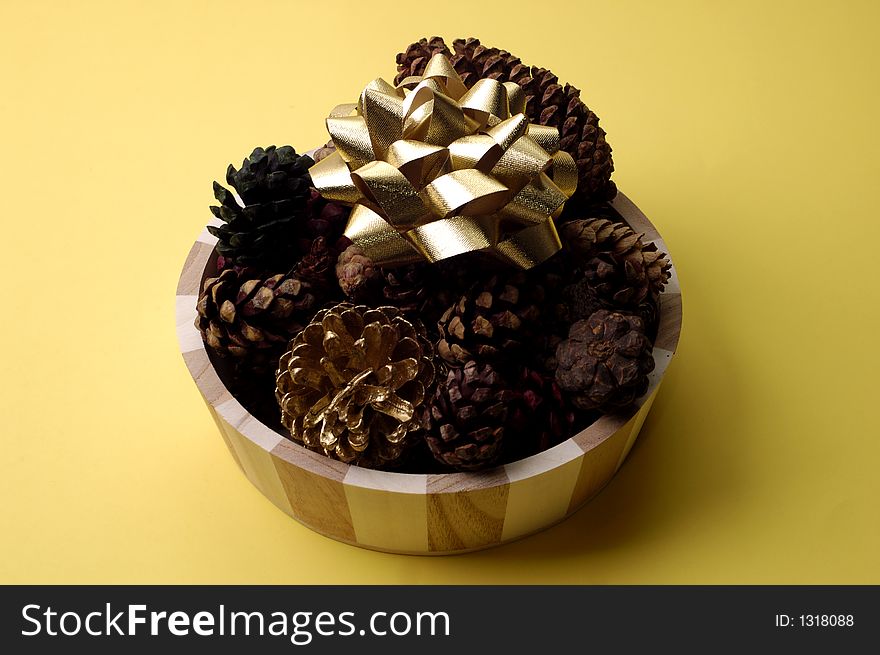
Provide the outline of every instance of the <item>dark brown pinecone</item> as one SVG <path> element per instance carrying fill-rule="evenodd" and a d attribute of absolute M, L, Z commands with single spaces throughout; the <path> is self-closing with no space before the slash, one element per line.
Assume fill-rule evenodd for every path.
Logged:
<path fill-rule="evenodd" d="M 604 412 L 610 412 L 628 405 L 646 392 L 649 384 L 648 375 L 654 368 L 651 343 L 645 334 L 642 320 L 638 316 L 603 310 L 594 313 L 589 319 L 580 321 L 572 325 L 568 338 L 557 346 L 556 381 L 576 407 L 586 410 L 598 409 Z"/>
<path fill-rule="evenodd" d="M 474 285 L 443 313 L 438 322 L 439 340 L 436 348 L 439 355 L 452 365 L 461 365 L 470 360 L 512 363 L 529 349 L 540 350 L 544 336 L 541 321 L 546 299 L 544 286 L 525 270 L 494 274 L 485 282 Z"/>
<path fill-rule="evenodd" d="M 435 459 L 457 470 L 468 471 L 484 468 L 496 462 L 501 452 L 509 422 L 509 406 L 516 396 L 508 380 L 488 362 L 480 365 L 471 360 L 461 367 L 449 368 L 445 380 L 440 380 L 429 404 L 429 429 L 426 435 L 426 442 Z"/>
<path fill-rule="evenodd" d="M 376 308 L 342 303 L 331 308 L 320 310 L 306 328 L 297 335 L 279 361 L 276 377 L 276 399 L 281 410 L 283 424 L 294 440 L 336 459 L 366 467 L 389 467 L 399 463 L 406 449 L 416 441 L 416 435 L 427 423 L 427 400 L 433 391 L 434 371 L 432 346 L 419 322 L 405 318 L 395 307 Z"/>
<path fill-rule="evenodd" d="M 570 221 L 561 225 L 559 231 L 564 248 L 574 261 L 574 265 L 582 271 L 601 299 L 613 308 L 634 310 L 648 299 L 659 294 L 669 279 L 671 266 L 665 254 L 659 251 L 654 243 L 645 244 L 641 236 L 623 223 L 616 223 L 604 218 L 589 218 Z"/>
<path fill-rule="evenodd" d="M 513 415 L 511 424 L 517 426 L 518 439 L 508 439 L 505 450 L 505 461 L 511 461 L 527 457 L 557 445 L 573 435 L 576 417 L 575 412 L 555 380 L 552 373 L 548 374 L 526 367 L 520 373 L 517 386 L 518 401 L 512 404 Z"/>
<path fill-rule="evenodd" d="M 435 281 L 434 279 L 435 271 L 427 264 L 421 262 L 388 269 L 382 269 L 384 282 L 382 294 L 386 303 L 395 306 L 407 314 L 420 313 L 429 299 Z"/>
<path fill-rule="evenodd" d="M 451 260 L 429 263 L 420 262 L 399 267 L 382 269 L 384 284 L 382 290 L 383 302 L 397 307 L 407 313 L 415 313 L 429 326 L 434 326 L 446 310 L 469 284 L 472 274 L 471 265 L 477 260 L 464 257 L 458 257 Z"/>
<path fill-rule="evenodd" d="M 350 208 L 324 198 L 312 187 L 308 204 L 308 218 L 297 241 L 299 250 L 305 257 L 310 251 L 315 239 L 322 237 L 326 240 L 327 245 L 338 249 L 341 245 L 343 250 L 349 243 L 342 243 L 346 239 L 343 234 L 350 212 Z"/>
<path fill-rule="evenodd" d="M 596 311 L 604 307 L 595 289 L 587 278 L 581 277 L 561 287 L 555 307 L 555 317 L 559 325 L 565 326 L 563 330 L 557 332 L 567 334 L 568 328 L 575 322 L 588 318 Z"/>
<path fill-rule="evenodd" d="M 455 39 L 453 46 L 455 54 L 451 61 L 467 87 L 471 87 L 478 79 L 485 78 L 516 82 L 524 89 L 526 97 L 526 113 L 532 123 L 556 127 L 560 131 L 561 149 L 571 154 L 577 163 L 579 178 L 578 189 L 571 202 L 586 205 L 612 199 L 616 194 L 616 186 L 610 178 L 614 169 L 610 146 L 605 139 L 606 133 L 599 125 L 599 118 L 581 100 L 579 90 L 568 84 L 560 85 L 557 77 L 549 70 L 523 64 L 519 58 L 506 51 L 482 45 L 477 38 Z M 425 39 L 410 45 L 405 52 L 397 55 L 398 81 L 410 75 L 421 75 L 430 57 L 438 51 L 448 55 L 449 49 L 440 37 L 433 37 L 430 41 Z"/>
<path fill-rule="evenodd" d="M 344 295 L 354 302 L 372 305 L 379 296 L 382 285 L 381 271 L 358 245 L 349 245 L 339 256 L 335 265 L 335 270 L 337 281 Z"/>
<path fill-rule="evenodd" d="M 314 313 L 316 300 L 309 284 L 300 280 L 294 274 L 262 276 L 242 268 L 228 268 L 215 277 L 206 279 L 197 304 L 196 327 L 200 330 L 207 345 L 218 355 L 230 356 L 243 362 L 248 367 L 260 370 L 274 365 L 290 339 L 306 326 Z"/>

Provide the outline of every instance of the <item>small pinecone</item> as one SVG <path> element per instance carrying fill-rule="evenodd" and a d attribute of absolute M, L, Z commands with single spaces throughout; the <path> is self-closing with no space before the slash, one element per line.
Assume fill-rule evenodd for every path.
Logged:
<path fill-rule="evenodd" d="M 308 326 L 292 340 L 289 350 L 280 357 L 276 377 L 276 399 L 281 409 L 282 423 L 295 441 L 333 458 L 366 467 L 386 467 L 395 465 L 427 421 L 425 399 L 431 393 L 434 375 L 433 350 L 420 323 L 407 319 L 394 307 L 369 308 L 365 306 L 342 303 L 329 309 L 320 310 Z"/>
<path fill-rule="evenodd" d="M 476 470 L 493 464 L 499 457 L 509 421 L 509 406 L 516 396 L 508 381 L 489 362 L 479 365 L 474 361 L 467 361 L 462 368 L 450 368 L 445 380 L 439 382 L 430 403 L 430 428 L 426 436 L 426 442 L 435 459 L 458 470 Z"/>
<path fill-rule="evenodd" d="M 423 38 L 409 46 L 405 52 L 398 54 L 396 58 L 398 73 L 395 79 L 395 84 L 399 84 L 404 79 L 409 76 L 422 75 L 428 62 L 434 54 L 440 53 L 452 58 L 452 54 L 441 37 L 434 36 L 429 39 Z"/>
<path fill-rule="evenodd" d="M 290 145 L 279 148 L 272 146 L 265 149 L 257 147 L 237 171 L 231 164 L 227 169 L 226 182 L 236 190 L 245 207 L 240 206 L 232 192 L 214 181 L 214 194 L 220 205 L 211 207 L 211 212 L 225 223 L 219 226 L 209 226 L 209 231 L 218 238 L 217 251 L 226 258 L 240 265 L 248 265 L 270 270 L 287 270 L 297 262 L 303 253 L 297 245 L 296 236 L 302 232 L 302 224 L 306 221 L 311 181 L 307 170 L 314 163 L 310 157 L 298 155 Z"/>
<path fill-rule="evenodd" d="M 594 313 L 589 319 L 580 321 L 571 326 L 568 339 L 560 343 L 557 349 L 557 359 L 556 380 L 563 391 L 568 393 L 574 405 L 583 410 L 597 409 L 608 412 L 628 405 L 647 391 L 649 382 L 647 377 L 654 367 L 651 343 L 645 334 L 642 320 L 637 316 L 601 310 Z"/>
<path fill-rule="evenodd" d="M 290 339 L 307 325 L 315 310 L 315 298 L 308 283 L 302 281 L 292 274 L 261 277 L 246 269 L 229 268 L 222 271 L 219 276 L 206 279 L 197 304 L 196 327 L 200 330 L 207 345 L 220 356 L 228 355 L 246 362 L 248 366 L 258 370 L 273 366 Z"/>
<path fill-rule="evenodd" d="M 374 304 L 374 299 L 378 297 L 381 284 L 381 275 L 380 270 L 358 245 L 349 245 L 339 256 L 335 265 L 335 272 L 338 283 L 344 295 L 352 301 L 367 304 Z"/>
<path fill-rule="evenodd" d="M 660 252 L 654 243 L 643 244 L 642 237 L 625 224 L 612 222 L 603 218 L 589 218 L 570 221 L 560 226 L 560 236 L 564 246 L 600 297 L 612 307 L 617 308 L 635 309 L 647 299 L 660 293 L 669 279 L 671 266 L 665 254 Z"/>
<path fill-rule="evenodd" d="M 517 389 L 519 402 L 513 404 L 513 423 L 522 437 L 515 440 L 508 440 L 505 459 L 511 461 L 524 458 L 557 445 L 573 435 L 575 422 L 575 413 L 553 376 L 525 367 L 520 374 Z"/>
<path fill-rule="evenodd" d="M 506 51 L 482 45 L 477 38 L 455 39 L 453 46 L 456 55 L 451 60 L 466 86 L 470 87 L 480 78 L 491 78 L 503 82 L 512 81 L 523 87 L 526 97 L 526 113 L 532 123 L 557 127 L 561 137 L 560 148 L 573 156 L 578 166 L 579 182 L 573 202 L 587 204 L 609 200 L 617 194 L 616 185 L 609 179 L 614 169 L 610 146 L 605 139 L 606 133 L 599 125 L 599 118 L 581 100 L 579 90 L 571 85 L 560 85 L 558 77 L 546 69 L 523 64 L 519 58 Z M 449 49 L 440 37 L 434 37 L 429 41 L 424 39 L 409 46 L 406 51 L 397 55 L 398 80 L 411 75 L 421 75 L 430 57 L 438 51 L 448 55 Z"/>
<path fill-rule="evenodd" d="M 474 285 L 443 313 L 438 322 L 439 340 L 437 347 L 438 354 L 451 364 L 461 365 L 470 360 L 512 363 L 516 357 L 535 345 L 544 336 L 541 324 L 542 313 L 545 303 L 545 288 L 524 270 L 511 273 L 493 275 L 484 283 Z"/>
<path fill-rule="evenodd" d="M 329 141 L 323 146 L 315 150 L 313 154 L 313 158 L 315 163 L 319 162 L 336 151 L 335 145 L 332 140 Z"/>

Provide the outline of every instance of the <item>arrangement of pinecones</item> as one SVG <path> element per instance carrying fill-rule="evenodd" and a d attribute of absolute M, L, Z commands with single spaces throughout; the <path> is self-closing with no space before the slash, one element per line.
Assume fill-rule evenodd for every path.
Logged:
<path fill-rule="evenodd" d="M 563 249 L 530 270 L 519 270 L 477 251 L 432 264 L 426 261 L 394 267 L 379 266 L 343 235 L 350 210 L 323 198 L 312 186 L 308 167 L 335 152 L 332 141 L 314 152 L 314 160 L 288 146 L 255 149 L 238 170 L 230 165 L 225 179 L 234 192 L 215 182 L 214 193 L 219 205 L 210 209 L 223 224 L 208 228 L 217 237 L 218 269 L 206 276 L 198 301 L 196 323 L 210 352 L 232 363 L 236 386 L 255 405 L 274 411 L 279 431 L 307 448 L 353 465 L 413 472 L 478 470 L 526 457 L 561 443 L 605 413 L 623 411 L 646 392 L 653 367 L 652 347 L 659 317 L 659 296 L 671 274 L 667 256 L 627 225 L 608 203 L 616 193 L 610 149 L 596 116 L 584 103 L 577 88 L 562 84 L 549 70 L 526 65 L 505 50 L 485 47 L 477 39 L 456 39 L 450 48 L 439 36 L 415 42 L 397 57 L 397 82 L 422 73 L 433 54 L 446 53 L 467 87 L 486 77 L 522 86 L 530 121 L 559 129 L 561 145 L 578 163 L 578 189 L 555 222 Z M 266 383 L 271 377 L 275 386 L 274 403 Z"/>

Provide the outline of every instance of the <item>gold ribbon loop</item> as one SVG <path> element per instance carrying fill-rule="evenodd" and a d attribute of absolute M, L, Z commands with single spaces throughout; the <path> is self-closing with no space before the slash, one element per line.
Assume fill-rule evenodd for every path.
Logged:
<path fill-rule="evenodd" d="M 395 87 L 378 78 L 364 88 L 358 103 L 336 106 L 326 122 L 337 151 L 309 169 L 315 186 L 323 196 L 354 206 L 345 232 L 377 265 L 394 266 L 424 259 L 433 262 L 473 251 L 485 251 L 518 267 L 529 268 L 551 256 L 561 248 L 553 221 L 577 186 L 577 169 L 571 156 L 559 150 L 560 136 L 555 128 L 530 124 L 525 114 L 525 93 L 516 83 L 481 79 L 468 91 L 446 56 L 437 54 L 429 62 L 422 77 L 408 77 Z"/>
<path fill-rule="evenodd" d="M 392 144 L 388 152 L 387 161 L 402 173 L 416 189 L 420 190 L 432 179 L 447 172 L 450 155 L 450 150 L 418 141 L 401 139 Z"/>
<path fill-rule="evenodd" d="M 519 139 L 528 133 L 529 123 L 527 118 L 523 113 L 519 113 L 501 122 L 487 130 L 487 135 L 493 139 L 502 149 L 506 149 L 510 147 Z"/>
<path fill-rule="evenodd" d="M 375 159 L 370 136 L 364 117 L 359 115 L 343 117 L 327 117 L 327 127 L 337 151 L 345 162 L 355 169 Z"/>
<path fill-rule="evenodd" d="M 491 115 L 503 121 L 510 117 L 510 112 L 507 91 L 503 84 L 495 80 L 485 78 L 477 81 L 460 100 L 461 107 L 472 117 L 479 121 L 479 129 L 485 128 Z"/>
<path fill-rule="evenodd" d="M 381 90 L 366 88 L 362 97 L 362 110 L 374 153 L 378 159 L 385 159 L 389 148 L 392 144 L 402 138 L 403 130 L 403 124 L 400 118 L 402 111 L 402 99 L 395 95 L 391 95 Z"/>
<path fill-rule="evenodd" d="M 509 203 L 505 205 L 499 213 L 499 218 L 504 224 L 525 225 L 545 222 L 546 217 L 553 214 L 562 207 L 567 197 L 549 177 L 541 173 L 536 179 L 527 185 L 514 196 Z"/>
<path fill-rule="evenodd" d="M 496 221 L 488 220 L 484 217 L 455 216 L 450 218 L 438 220 L 410 231 L 407 236 L 424 258 L 430 261 L 438 261 L 476 250 L 480 250 L 492 247 L 498 240 L 499 227 Z"/>
<path fill-rule="evenodd" d="M 379 207 L 386 218 L 395 228 L 405 230 L 422 223 L 431 216 L 431 212 L 407 179 L 397 168 L 384 161 L 373 161 L 359 168 L 352 176 L 355 184 L 367 200 Z"/>
<path fill-rule="evenodd" d="M 393 229 L 389 230 L 385 218 L 364 205 L 356 203 L 349 217 L 346 231 L 357 235 L 357 244 L 376 262 L 380 262 L 386 266 L 394 266 L 412 263 L 422 260 L 423 256 L 414 247 L 402 234 Z"/>
<path fill-rule="evenodd" d="M 503 150 L 490 135 L 486 134 L 464 136 L 450 144 L 448 150 L 450 154 L 452 169 L 459 170 L 474 168 L 487 173 L 492 169 L 503 154 Z"/>
<path fill-rule="evenodd" d="M 526 185 L 546 169 L 552 162 L 551 156 L 533 140 L 526 136 L 515 141 L 513 145 L 505 150 L 503 155 L 491 171 L 493 175 L 516 191 L 522 186 Z"/>
<path fill-rule="evenodd" d="M 337 150 L 310 168 L 310 175 L 324 197 L 346 204 L 355 205 L 363 196 L 353 182 L 349 167 Z"/>
<path fill-rule="evenodd" d="M 492 212 L 492 210 L 504 204 L 503 199 L 509 195 L 509 189 L 492 177 L 474 169 L 454 171 L 439 177 L 426 186 L 422 194 L 436 215 L 443 218 L 458 214 L 468 214 L 479 215 Z"/>

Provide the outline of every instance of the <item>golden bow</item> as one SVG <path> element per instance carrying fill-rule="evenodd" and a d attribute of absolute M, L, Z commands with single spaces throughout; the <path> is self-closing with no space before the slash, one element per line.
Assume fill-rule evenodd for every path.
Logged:
<path fill-rule="evenodd" d="M 337 151 L 309 169 L 315 187 L 324 197 L 354 206 L 344 233 L 377 264 L 394 266 L 424 259 L 433 262 L 471 251 L 485 250 L 526 270 L 557 252 L 561 246 L 553 221 L 577 186 L 577 170 L 571 155 L 559 150 L 559 133 L 555 128 L 530 124 L 524 113 L 525 96 L 518 84 L 482 78 L 468 91 L 447 57 L 438 53 L 429 61 L 424 76 L 406 78 L 397 88 L 378 78 L 364 89 L 357 104 L 338 105 L 327 119 L 327 127 Z"/>

